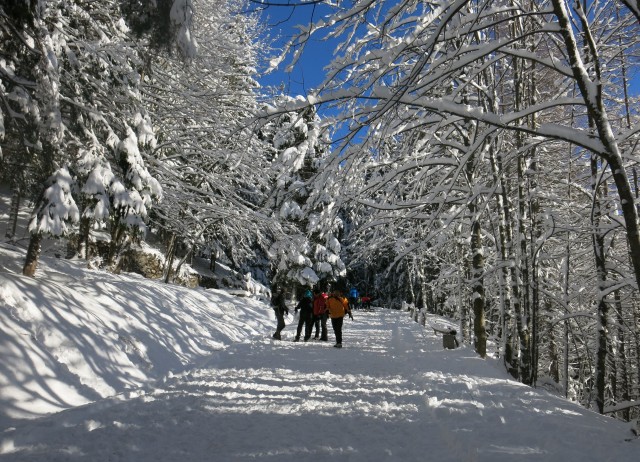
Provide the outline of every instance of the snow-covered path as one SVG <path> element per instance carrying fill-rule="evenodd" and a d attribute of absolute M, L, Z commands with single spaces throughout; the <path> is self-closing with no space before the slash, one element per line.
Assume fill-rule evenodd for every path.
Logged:
<path fill-rule="evenodd" d="M 355 321 L 345 320 L 344 349 L 334 349 L 331 342 L 292 343 L 293 325 L 285 328 L 286 339 L 280 342 L 272 341 L 266 332 L 264 337 L 226 349 L 198 368 L 169 379 L 157 389 L 104 400 L 25 423 L 0 435 L 0 461 L 251 461 L 488 461 L 640 461 L 639 440 L 625 441 L 631 434 L 625 424 L 595 414 L 542 391 L 530 389 L 513 381 L 491 361 L 482 361 L 469 349 L 443 350 L 441 340 L 411 321 L 405 312 L 378 310 L 374 312 L 355 312 Z"/>

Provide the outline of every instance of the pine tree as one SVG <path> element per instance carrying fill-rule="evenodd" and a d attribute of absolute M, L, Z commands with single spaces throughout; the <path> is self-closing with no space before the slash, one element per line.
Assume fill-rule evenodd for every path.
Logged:
<path fill-rule="evenodd" d="M 271 145 L 272 168 L 276 177 L 276 187 L 271 195 L 268 207 L 274 209 L 275 213 L 284 224 L 285 233 L 271 246 L 270 253 L 273 269 L 273 280 L 276 285 L 311 286 L 318 284 L 324 285 L 345 275 L 345 266 L 340 257 L 341 247 L 338 237 L 341 225 L 340 219 L 336 216 L 335 198 L 331 194 L 333 188 L 331 179 L 318 174 L 327 156 L 321 137 L 321 121 L 312 107 L 301 111 L 287 111 L 261 128 L 261 137 Z M 276 107 L 301 99 L 281 95 L 274 103 Z"/>

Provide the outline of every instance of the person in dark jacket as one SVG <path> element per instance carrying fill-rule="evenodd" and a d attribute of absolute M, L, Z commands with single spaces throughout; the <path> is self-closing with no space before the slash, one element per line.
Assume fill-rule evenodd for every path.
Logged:
<path fill-rule="evenodd" d="M 300 309 L 300 314 L 295 341 L 299 341 L 303 326 L 305 327 L 304 340 L 305 342 L 310 339 L 313 325 L 313 302 L 311 290 L 306 290 L 303 297 L 299 302 L 295 309 L 295 313 Z"/>
<path fill-rule="evenodd" d="M 315 334 L 315 339 L 319 339 L 319 331 L 321 330 L 320 341 L 328 341 L 327 322 L 328 314 L 326 304 L 327 295 L 318 289 L 314 289 L 313 307 Z"/>
<path fill-rule="evenodd" d="M 281 332 L 285 327 L 285 323 L 284 319 L 285 313 L 287 316 L 289 312 L 285 300 L 285 295 L 282 290 L 278 290 L 273 296 L 271 300 L 271 303 L 275 313 L 277 321 L 277 326 L 276 331 L 273 335 L 273 338 L 277 340 L 281 340 Z"/>

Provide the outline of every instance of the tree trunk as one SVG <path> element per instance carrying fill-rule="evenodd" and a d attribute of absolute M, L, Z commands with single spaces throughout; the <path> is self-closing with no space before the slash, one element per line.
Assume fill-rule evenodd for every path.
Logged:
<path fill-rule="evenodd" d="M 528 292 L 529 283 L 527 239 L 526 216 L 525 174 L 526 168 L 525 161 L 522 157 L 518 159 L 518 197 L 519 205 L 518 228 L 518 234 L 520 242 L 519 257 L 516 262 L 516 268 L 519 273 L 513 283 L 523 289 L 516 301 L 514 307 L 516 314 L 516 321 L 518 334 L 520 341 L 520 355 L 519 368 L 520 372 L 519 376 L 522 382 L 528 385 L 533 385 L 531 362 L 531 344 L 530 327 L 531 319 L 529 315 L 528 302 L 529 293 Z M 514 287 L 514 294 L 517 292 Z"/>
<path fill-rule="evenodd" d="M 633 320 L 635 344 L 636 362 L 635 366 L 636 372 L 636 378 L 635 376 L 637 390 L 636 397 L 640 394 L 640 308 L 638 300 L 634 300 Z"/>
<path fill-rule="evenodd" d="M 606 377 L 607 346 L 608 324 L 608 305 L 602 298 L 598 304 L 597 315 L 598 322 L 596 364 L 595 380 L 596 404 L 598 411 L 602 414 L 604 411 L 605 399 Z"/>
<path fill-rule="evenodd" d="M 563 324 L 563 328 L 564 333 L 563 338 L 564 348 L 563 383 L 564 394 L 565 398 L 569 398 L 569 357 L 570 359 L 569 348 L 570 343 L 569 340 L 569 321 L 565 320 Z"/>
<path fill-rule="evenodd" d="M 468 300 L 466 296 L 465 289 L 463 286 L 463 281 L 469 280 L 471 276 L 469 271 L 470 265 L 465 249 L 461 248 L 460 244 L 458 244 L 459 250 L 461 256 L 460 260 L 463 262 L 462 267 L 459 271 L 461 273 L 458 280 L 458 304 L 460 311 L 462 341 L 468 343 L 471 337 L 470 332 L 470 322 Z"/>
<path fill-rule="evenodd" d="M 569 313 L 569 299 L 570 277 L 570 265 L 571 247 L 570 249 L 571 235 L 569 230 L 567 233 L 567 241 L 565 249 L 565 259 L 563 263 L 563 306 L 565 313 Z M 569 329 L 569 321 L 568 319 L 563 322 L 563 352 L 564 350 L 563 384 L 564 394 L 567 399 L 569 393 L 569 360 L 570 354 L 569 350 L 570 346 Z M 569 183 L 569 199 L 571 199 L 570 182 Z"/>
<path fill-rule="evenodd" d="M 14 240 L 16 232 L 19 215 L 19 211 L 21 199 L 21 195 L 20 190 L 16 188 L 13 192 L 11 199 L 11 202 L 9 214 L 9 221 L 6 230 L 5 236 L 11 243 Z"/>
<path fill-rule="evenodd" d="M 211 251 L 210 258 L 210 262 L 209 269 L 213 272 L 215 273 L 216 267 L 217 255 L 217 251 L 216 249 L 212 249 Z"/>
<path fill-rule="evenodd" d="M 512 304 L 512 265 L 507 264 L 512 260 L 512 244 L 511 215 L 500 154 L 496 148 L 495 142 L 490 145 L 489 156 L 494 182 L 498 188 L 496 196 L 498 219 L 498 240 L 501 271 L 500 277 L 502 301 L 501 320 L 501 340 L 505 367 L 513 377 L 517 379 L 517 368 L 514 362 L 514 344 L 512 323 L 513 319 Z"/>
<path fill-rule="evenodd" d="M 538 373 L 539 345 L 540 341 L 538 337 L 539 328 L 540 294 L 539 282 L 540 264 L 538 258 L 543 243 L 539 242 L 541 236 L 539 218 L 539 203 L 536 197 L 531 197 L 531 192 L 529 195 L 529 205 L 530 209 L 529 214 L 531 223 L 530 230 L 530 255 L 528 260 L 531 262 L 531 334 L 531 382 L 535 385 L 537 381 Z M 537 189 L 537 184 L 534 180 L 530 185 L 530 191 Z M 528 169 L 535 171 L 535 161 L 532 161 Z M 535 156 L 535 152 L 531 155 Z"/>
<path fill-rule="evenodd" d="M 591 177 L 593 198 L 591 218 L 592 234 L 592 242 L 595 259 L 595 264 L 597 279 L 597 286 L 599 297 L 597 301 L 597 345 L 595 379 L 596 406 L 601 414 L 604 410 L 606 379 L 606 365 L 608 354 L 607 338 L 608 334 L 608 305 L 603 294 L 606 288 L 607 273 L 604 240 L 604 236 L 601 231 L 601 219 L 602 213 L 600 203 L 600 190 L 598 182 L 598 160 L 594 154 L 591 158 Z"/>
<path fill-rule="evenodd" d="M 550 359 L 549 374 L 552 379 L 556 384 L 560 384 L 560 361 L 557 342 L 555 336 L 553 327 L 549 322 L 544 322 L 544 331 L 549 332 L 548 337 L 548 354 Z M 546 298 L 545 305 L 545 311 L 547 315 L 544 319 L 551 319 L 552 311 L 551 302 Z"/>
<path fill-rule="evenodd" d="M 631 400 L 631 393 L 627 363 L 627 350 L 625 330 L 625 321 L 623 315 L 623 308 L 619 291 L 615 291 L 615 297 L 617 324 L 617 348 L 619 359 L 619 367 L 617 367 L 618 372 L 617 376 L 613 378 L 613 382 L 619 385 L 619 393 L 615 393 L 616 399 L 619 395 L 621 401 L 627 402 Z M 630 419 L 630 409 L 621 410 L 621 418 L 628 422 Z"/>
<path fill-rule="evenodd" d="M 481 227 L 479 221 L 479 217 L 475 216 L 477 212 L 474 205 L 472 212 L 471 248 L 472 258 L 472 301 L 474 320 L 474 340 L 475 350 L 482 358 L 486 358 L 486 353 L 487 335 L 485 323 L 485 298 L 483 281 L 484 277 L 484 258 L 481 233 Z"/>
<path fill-rule="evenodd" d="M 180 270 L 183 265 L 190 257 L 194 252 L 194 246 L 192 246 L 185 255 L 179 262 L 176 266 L 175 274 L 179 274 Z M 172 260 L 173 262 L 173 257 Z"/>
<path fill-rule="evenodd" d="M 41 249 L 42 233 L 31 233 L 30 240 L 26 256 L 25 263 L 23 267 L 23 275 L 31 277 L 35 277 L 36 270 Z"/>
<path fill-rule="evenodd" d="M 569 313 L 570 307 L 570 298 L 569 294 L 570 288 L 571 248 L 572 237 L 570 229 L 567 232 L 565 251 L 565 256 L 563 264 L 563 308 L 565 313 Z M 567 318 L 563 323 L 563 349 L 564 355 L 563 374 L 563 386 L 565 399 L 569 397 L 570 372 L 570 336 L 569 321 Z M 573 167 L 573 161 L 574 155 L 573 146 L 569 144 L 568 151 L 567 191 L 567 201 L 570 205 L 573 199 L 572 195 Z M 574 113 L 572 109 L 571 118 L 571 125 L 574 121 Z"/>
<path fill-rule="evenodd" d="M 482 358 L 486 358 L 487 334 L 486 330 L 485 313 L 484 273 L 485 269 L 484 250 L 482 242 L 482 238 L 480 220 L 479 198 L 472 198 L 467 206 L 471 222 L 470 239 L 471 265 L 471 275 L 473 320 L 474 344 L 475 350 Z M 475 155 L 472 153 L 466 161 L 465 167 L 465 171 L 467 182 L 473 191 L 473 186 L 476 182 L 475 174 Z M 467 122 L 467 126 L 465 142 L 466 147 L 470 148 L 471 143 L 470 140 L 475 128 L 472 123 Z"/>
<path fill-rule="evenodd" d="M 542 236 L 541 209 L 538 190 L 538 172 L 537 149 L 534 145 L 529 151 L 529 163 L 527 167 L 528 199 L 530 226 L 530 251 L 529 260 L 531 264 L 531 370 L 531 382 L 535 386 L 538 375 L 539 345 L 540 341 L 538 337 L 539 328 L 540 296 L 539 280 L 540 268 L 539 256 L 543 242 L 539 242 Z M 534 60 L 526 75 L 528 84 L 527 91 L 528 107 L 535 107 L 537 103 L 537 79 L 536 64 Z M 537 115 L 534 111 L 529 118 L 528 126 L 534 130 L 538 129 Z M 532 54 L 536 54 L 536 43 L 530 35 L 528 48 Z M 532 1 L 530 5 L 534 9 Z"/>
<path fill-rule="evenodd" d="M 109 244 L 109 250 L 107 258 L 106 266 L 110 267 L 114 264 L 120 243 L 122 236 L 124 233 L 124 227 L 120 225 L 121 219 L 116 211 L 116 215 L 110 235 L 111 240 Z"/>
<path fill-rule="evenodd" d="M 175 257 L 176 251 L 176 243 L 177 237 L 175 233 L 172 233 L 170 239 L 165 259 L 166 263 L 164 279 L 164 283 L 169 283 L 171 279 L 171 276 L 173 272 L 173 262 Z"/>
<path fill-rule="evenodd" d="M 87 260 L 89 260 L 90 256 L 90 242 L 89 238 L 90 234 L 91 220 L 87 217 L 82 217 L 80 221 L 78 239 L 78 245 L 77 252 L 80 258 Z"/>
<path fill-rule="evenodd" d="M 519 242 L 519 247 L 513 249 L 514 261 L 512 272 L 512 292 L 514 296 L 514 313 L 516 317 L 516 327 L 519 343 L 516 355 L 518 359 L 517 370 L 517 375 L 521 382 L 532 386 L 531 359 L 530 319 L 528 308 L 528 291 L 529 283 L 527 239 L 527 204 L 525 183 L 526 161 L 520 154 L 517 160 L 517 199 L 518 203 L 517 214 L 517 239 L 513 242 Z M 514 91 L 514 108 L 516 112 L 521 110 L 525 103 L 524 80 L 524 66 L 517 57 L 513 59 L 513 77 L 515 82 Z M 522 152 L 524 144 L 521 133 L 515 133 L 515 146 L 518 152 Z M 514 37 L 518 35 L 515 23 L 511 32 Z M 526 48 L 524 42 L 521 47 Z"/>

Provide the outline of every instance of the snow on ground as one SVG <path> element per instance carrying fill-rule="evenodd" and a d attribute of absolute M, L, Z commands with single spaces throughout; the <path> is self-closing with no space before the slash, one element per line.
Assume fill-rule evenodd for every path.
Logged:
<path fill-rule="evenodd" d="M 23 251 L 0 244 L 0 449 L 0 462 L 11 461 L 307 461 L 582 461 L 636 461 L 640 454 L 640 441 L 633 437 L 627 424 L 594 413 L 541 390 L 532 389 L 511 380 L 495 360 L 480 360 L 469 347 L 444 351 L 441 338 L 411 320 L 406 312 L 378 308 L 373 312 L 355 312 L 355 321 L 345 320 L 344 349 L 333 349 L 331 342 L 292 343 L 293 327 L 289 324 L 280 343 L 269 338 L 275 324 L 271 309 L 261 301 L 233 296 L 214 290 L 191 290 L 130 275 L 115 275 L 84 269 L 81 262 L 45 257 L 36 280 L 18 275 Z"/>
<path fill-rule="evenodd" d="M 264 304 L 256 299 L 236 297 L 219 290 L 196 290 L 151 280 L 132 274 L 114 275 L 101 271 L 85 269 L 86 263 L 42 256 L 36 279 L 21 277 L 21 264 L 24 259 L 24 250 L 0 244 L 0 354 L 3 359 L 0 363 L 0 426 L 9 418 L 22 418 L 57 411 L 129 390 L 151 385 L 171 372 L 180 371 L 208 358 L 212 353 L 235 343 L 246 341 L 263 332 L 271 322 Z"/>

